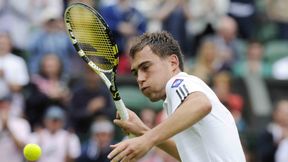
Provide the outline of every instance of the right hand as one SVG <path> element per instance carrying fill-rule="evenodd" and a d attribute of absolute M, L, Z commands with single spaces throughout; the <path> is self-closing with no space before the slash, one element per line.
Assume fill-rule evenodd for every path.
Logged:
<path fill-rule="evenodd" d="M 140 136 L 144 134 L 144 133 L 150 129 L 148 126 L 146 126 L 136 114 L 136 113 L 128 109 L 127 110 L 129 115 L 129 119 L 128 120 L 124 120 L 116 119 L 112 122 L 115 122 L 113 123 L 120 127 L 127 133 L 128 133 L 132 134 L 136 136 Z"/>

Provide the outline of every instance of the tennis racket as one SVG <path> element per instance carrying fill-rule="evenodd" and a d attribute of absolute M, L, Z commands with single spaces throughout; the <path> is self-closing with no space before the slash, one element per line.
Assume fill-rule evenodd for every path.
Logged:
<path fill-rule="evenodd" d="M 109 89 L 112 95 L 117 110 L 121 119 L 126 121 L 128 118 L 128 113 L 126 108 L 121 98 L 118 90 L 115 83 L 117 64 L 118 66 L 119 58 L 118 49 L 115 41 L 113 38 L 112 33 L 107 24 L 99 13 L 91 7 L 86 5 L 82 3 L 74 3 L 68 7 L 65 11 L 64 18 L 67 32 L 72 42 L 74 47 L 79 55 L 89 66 L 94 72 L 100 76 L 106 85 Z"/>

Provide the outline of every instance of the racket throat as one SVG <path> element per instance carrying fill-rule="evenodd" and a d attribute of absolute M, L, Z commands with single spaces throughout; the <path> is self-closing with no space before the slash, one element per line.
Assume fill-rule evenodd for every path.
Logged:
<path fill-rule="evenodd" d="M 112 84 L 110 87 L 110 90 L 112 94 L 113 100 L 117 101 L 121 99 L 119 92 L 115 85 Z"/>

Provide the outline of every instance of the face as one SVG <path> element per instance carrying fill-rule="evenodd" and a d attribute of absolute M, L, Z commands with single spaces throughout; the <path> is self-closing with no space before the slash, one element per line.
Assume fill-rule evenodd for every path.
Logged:
<path fill-rule="evenodd" d="M 57 57 L 53 55 L 50 55 L 46 57 L 45 58 L 42 65 L 44 73 L 48 76 L 52 77 L 57 76 L 58 76 L 59 72 L 61 68 L 61 63 L 60 63 L 58 58 Z"/>
<path fill-rule="evenodd" d="M 8 36 L 4 34 L 0 34 L 0 55 L 3 54 L 9 53 L 11 50 L 11 44 L 9 36 Z"/>
<path fill-rule="evenodd" d="M 176 55 L 172 55 L 167 57 L 168 58 L 161 58 L 154 53 L 153 52 L 150 48 L 149 46 L 145 46 L 142 50 L 136 53 L 134 57 L 131 61 L 131 68 L 132 74 L 136 76 L 137 81 L 139 88 L 145 96 L 149 98 L 152 101 L 164 100 L 166 97 L 165 88 L 166 84 L 171 77 L 179 72 L 180 72 L 179 65 L 178 67 L 179 63 Z"/>
<path fill-rule="evenodd" d="M 252 43 L 249 48 L 248 51 L 248 56 L 250 59 L 257 60 L 261 60 L 262 58 L 263 53 L 263 49 L 261 45 L 262 44 L 256 43 Z"/>
<path fill-rule="evenodd" d="M 63 127 L 63 121 L 59 119 L 45 119 L 45 126 L 49 131 L 54 132 L 55 132 L 59 130 Z"/>
<path fill-rule="evenodd" d="M 111 132 L 100 132 L 93 134 L 94 141 L 95 139 L 98 143 L 100 148 L 106 148 L 110 146 L 108 145 L 110 145 L 113 138 L 113 135 L 115 135 Z"/>

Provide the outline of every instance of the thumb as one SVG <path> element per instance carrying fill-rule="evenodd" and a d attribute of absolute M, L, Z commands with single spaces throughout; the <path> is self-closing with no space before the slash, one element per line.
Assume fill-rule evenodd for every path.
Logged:
<path fill-rule="evenodd" d="M 127 124 L 122 120 L 118 119 L 114 119 L 113 122 L 113 123 L 122 128 L 126 128 L 127 126 L 126 127 Z"/>

